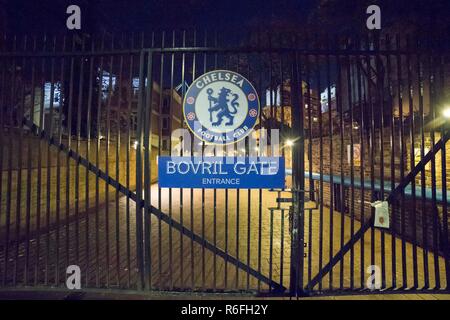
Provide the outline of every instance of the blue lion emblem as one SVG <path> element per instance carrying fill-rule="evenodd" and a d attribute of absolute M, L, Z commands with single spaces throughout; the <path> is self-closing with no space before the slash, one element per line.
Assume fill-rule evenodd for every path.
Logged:
<path fill-rule="evenodd" d="M 212 96 L 214 92 L 212 88 L 207 89 L 208 98 L 210 105 L 208 110 L 210 114 L 210 121 L 213 126 L 219 126 L 223 121 L 224 117 L 228 118 L 228 122 L 224 123 L 227 127 L 233 125 L 234 116 L 238 110 L 239 104 L 237 101 L 239 97 L 237 94 L 233 93 L 228 88 L 222 87 L 219 91 L 217 98 Z M 217 120 L 213 123 L 213 112 L 217 112 L 216 114 Z M 229 96 L 230 94 L 233 98 L 230 103 Z"/>

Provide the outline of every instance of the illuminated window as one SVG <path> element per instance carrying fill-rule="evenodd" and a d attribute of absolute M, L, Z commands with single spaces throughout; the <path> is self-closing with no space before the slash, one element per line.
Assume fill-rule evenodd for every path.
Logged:
<path fill-rule="evenodd" d="M 278 86 L 276 90 L 269 90 L 271 89 L 266 90 L 266 105 L 268 106 L 272 105 L 273 106 L 281 106 L 281 99 L 280 86 Z M 272 99 L 272 103 L 270 102 Z"/>
<path fill-rule="evenodd" d="M 58 82 L 53 85 L 53 108 L 59 108 L 61 105 L 61 84 L 62 83 Z M 51 89 L 52 85 L 50 82 L 46 82 L 44 86 L 44 108 L 46 109 L 50 109 Z"/>

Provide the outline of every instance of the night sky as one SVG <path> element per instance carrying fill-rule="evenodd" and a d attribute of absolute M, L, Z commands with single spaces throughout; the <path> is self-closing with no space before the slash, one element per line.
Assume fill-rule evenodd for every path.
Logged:
<path fill-rule="evenodd" d="M 263 29 L 272 28 L 296 30 L 307 25 L 316 25 L 320 31 L 335 32 L 348 32 L 365 31 L 366 9 L 369 4 L 379 4 L 382 10 L 382 24 L 383 29 L 399 22 L 401 26 L 397 29 L 401 32 L 407 27 L 414 25 L 416 29 L 427 30 L 443 24 L 450 28 L 450 0 L 442 0 L 425 1 L 417 0 L 244 0 L 94 0 L 0 0 L 0 31 L 10 34 L 33 33 L 66 33 L 66 8 L 71 4 L 80 5 L 82 13 L 82 31 L 86 33 L 144 31 L 154 30 L 209 29 L 232 29 L 238 32 L 248 29 Z"/>
<path fill-rule="evenodd" d="M 66 15 L 65 11 L 68 5 L 75 4 L 81 6 L 82 16 L 82 28 L 87 32 L 93 32 L 103 28 L 113 31 L 130 31 L 154 29 L 159 29 L 204 28 L 221 28 L 245 26 L 260 24 L 266 25 L 270 22 L 293 24 L 301 23 L 318 0 L 258 0 L 241 1 L 231 0 L 215 1 L 199 0 L 169 1 L 142 0 L 114 1 L 98 0 L 94 1 L 82 0 L 43 0 L 39 1 L 31 0 L 2 0 L 6 12 L 7 30 L 14 30 L 18 33 L 33 31 L 53 32 L 65 29 Z"/>

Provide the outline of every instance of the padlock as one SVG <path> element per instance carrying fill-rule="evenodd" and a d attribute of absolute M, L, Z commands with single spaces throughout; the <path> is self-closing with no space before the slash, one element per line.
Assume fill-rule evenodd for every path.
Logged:
<path fill-rule="evenodd" d="M 375 227 L 384 228 L 389 228 L 390 224 L 389 203 L 386 201 L 377 201 L 373 203 L 370 204 L 375 208 L 375 216 L 374 225 Z"/>

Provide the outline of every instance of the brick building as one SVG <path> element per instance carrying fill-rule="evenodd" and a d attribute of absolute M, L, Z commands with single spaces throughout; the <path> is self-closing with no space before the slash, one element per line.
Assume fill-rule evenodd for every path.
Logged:
<path fill-rule="evenodd" d="M 407 71 L 394 75 L 395 68 L 382 76 L 381 83 L 390 84 L 384 88 L 383 108 L 375 91 L 377 78 L 376 74 L 368 80 L 358 81 L 357 77 L 364 79 L 362 68 L 357 72 L 357 66 L 350 65 L 342 69 L 340 92 L 332 85 L 329 97 L 326 87 L 322 92 L 320 102 L 316 91 L 312 89 L 309 96 L 306 89 L 309 85 L 303 82 L 303 92 L 305 136 L 305 177 L 306 189 L 312 188 L 319 191 L 319 203 L 335 212 L 342 212 L 358 220 L 367 220 L 374 211 L 370 204 L 377 200 L 385 200 L 391 191 L 421 160 L 421 150 L 425 155 L 441 137 L 439 126 L 433 135 L 430 125 L 425 125 L 423 133 L 418 130 L 422 115 L 425 124 L 432 122 L 432 115 L 430 111 L 430 89 L 428 83 L 422 82 L 417 74 L 414 79 Z M 450 159 L 441 160 L 442 152 L 438 152 L 434 161 L 425 166 L 423 182 L 419 173 L 416 177 L 415 185 L 406 187 L 403 201 L 401 194 L 390 208 L 391 212 L 391 227 L 388 232 L 402 236 L 409 241 L 421 245 L 431 245 L 437 236 L 438 251 L 443 250 L 443 225 L 437 221 L 443 221 L 443 201 L 450 202 L 450 198 L 443 199 L 444 189 L 450 184 L 450 176 L 446 175 L 446 181 L 442 180 L 442 170 L 450 167 Z M 289 132 L 292 123 L 289 99 L 283 99 L 284 106 L 278 105 L 280 101 L 273 100 L 272 107 L 266 106 L 263 111 L 267 118 L 271 115 L 281 122 L 283 108 L 285 132 Z M 446 89 L 439 92 L 436 98 L 443 102 L 449 91 Z M 283 95 L 289 97 L 291 88 L 288 83 L 283 90 Z M 408 80 L 411 84 L 411 96 L 408 100 Z M 402 61 L 400 65 L 407 69 L 409 65 L 406 61 Z M 367 130 L 372 120 L 375 126 L 373 130 Z M 419 75 L 423 76 L 428 71 L 425 67 Z M 395 92 L 399 82 L 403 90 Z M 336 94 L 340 95 L 340 102 L 336 103 Z M 446 144 L 446 153 L 450 153 L 450 146 Z M 404 97 L 400 108 L 399 95 Z M 433 207 L 433 196 L 436 200 L 437 206 Z M 370 94 L 368 81 L 372 81 Z M 290 137 L 295 138 L 295 133 L 290 132 Z M 372 106 L 368 101 L 372 94 Z M 381 127 L 381 115 L 385 124 Z M 288 168 L 291 161 L 287 158 Z M 401 119 L 399 110 L 403 110 Z M 372 117 L 371 108 L 375 110 Z M 327 104 L 330 96 L 331 103 Z M 413 112 L 411 118 L 410 107 Z"/>

